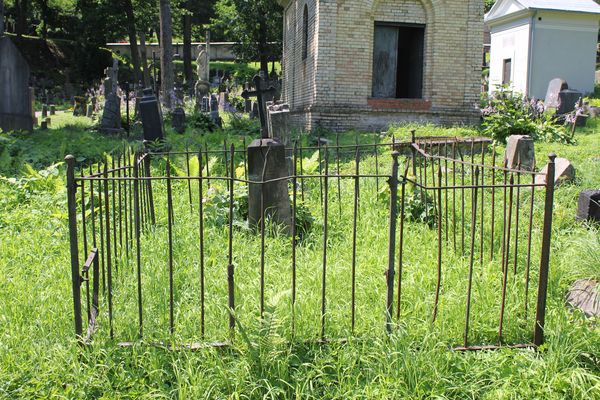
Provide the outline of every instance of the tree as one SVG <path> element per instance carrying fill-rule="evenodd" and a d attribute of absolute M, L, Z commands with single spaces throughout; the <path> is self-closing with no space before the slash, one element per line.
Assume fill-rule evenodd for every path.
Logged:
<path fill-rule="evenodd" d="M 244 61 L 250 61 L 259 60 L 263 71 L 268 72 L 268 62 L 280 59 L 282 46 L 282 10 L 276 0 L 218 0 L 216 7 L 216 17 L 213 21 L 212 28 L 226 37 L 231 39 L 237 43 L 234 49 L 237 57 Z"/>
<path fill-rule="evenodd" d="M 161 82 L 164 106 L 171 109 L 171 97 L 174 91 L 173 51 L 172 40 L 172 22 L 170 0 L 159 0 L 160 28 L 161 62 Z"/>
<path fill-rule="evenodd" d="M 495 4 L 496 0 L 484 0 L 485 13 L 486 12 L 488 12 L 492 7 Z"/>
<path fill-rule="evenodd" d="M 137 42 L 137 37 L 135 19 L 132 0 L 122 0 L 122 6 L 125 12 L 127 24 L 128 32 L 131 54 L 131 58 L 133 66 L 133 78 L 136 84 L 140 80 L 145 84 L 143 75 L 140 78 L 140 60 Z"/>

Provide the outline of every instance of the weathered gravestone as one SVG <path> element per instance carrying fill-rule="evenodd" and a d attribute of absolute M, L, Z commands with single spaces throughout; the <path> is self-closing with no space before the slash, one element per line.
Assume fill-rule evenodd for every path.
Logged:
<path fill-rule="evenodd" d="M 219 105 L 218 100 L 216 95 L 212 94 L 210 97 L 210 113 L 209 115 L 214 124 L 220 128 L 222 128 L 222 120 L 219 113 Z"/>
<path fill-rule="evenodd" d="M 284 179 L 278 181 L 266 183 L 250 183 L 248 200 L 249 210 L 249 226 L 256 228 L 260 225 L 262 215 L 279 225 L 283 225 L 283 230 L 287 233 L 291 233 L 291 209 L 288 191 L 288 182 Z M 288 169 L 285 154 L 285 146 L 277 139 L 264 138 L 253 141 L 247 148 L 249 181 L 257 182 L 270 181 L 288 176 Z"/>
<path fill-rule="evenodd" d="M 94 110 L 94 108 L 92 104 L 90 102 L 88 105 L 87 103 L 86 116 L 89 118 L 93 118 Z"/>
<path fill-rule="evenodd" d="M 112 133 L 116 133 L 121 132 L 121 117 L 120 108 L 121 100 L 117 93 L 118 83 L 118 60 L 113 59 L 113 66 L 105 69 L 106 77 L 103 84 L 104 88 L 105 101 L 103 114 L 101 120 L 100 128 L 103 132 Z"/>
<path fill-rule="evenodd" d="M 268 136 L 267 116 L 266 107 L 266 102 L 272 99 L 275 92 L 275 88 L 271 87 L 265 87 L 267 86 L 263 79 L 262 79 L 261 75 L 256 75 L 253 80 L 256 90 L 254 91 L 244 90 L 241 96 L 245 99 L 252 97 L 257 97 L 257 105 L 261 126 L 261 133 L 263 138 L 267 138 Z"/>
<path fill-rule="evenodd" d="M 74 100 L 73 112 L 73 116 L 85 116 L 86 114 L 86 101 L 85 97 L 77 96 L 75 96 L 73 102 Z"/>
<path fill-rule="evenodd" d="M 266 102 L 267 110 L 267 125 L 269 138 L 277 138 L 286 146 L 290 145 L 291 132 L 290 119 L 290 108 L 288 104 L 276 102 Z"/>
<path fill-rule="evenodd" d="M 195 85 L 196 111 L 206 112 L 209 110 L 203 107 L 202 99 L 206 96 L 208 96 L 210 87 L 209 78 L 209 60 L 210 62 L 209 54 L 204 45 L 198 45 L 198 56 L 196 60 L 197 64 L 197 81 Z"/>
<path fill-rule="evenodd" d="M 553 109 L 559 115 L 563 115 L 572 112 L 575 108 L 576 102 L 582 97 L 582 93 L 575 90 L 569 89 L 568 84 L 564 79 L 556 78 L 549 82 L 546 97 L 544 103 L 546 109 Z"/>
<path fill-rule="evenodd" d="M 218 99 L 219 107 L 219 111 L 224 112 L 226 111 L 227 103 L 229 103 L 229 93 L 227 92 L 220 92 L 219 95 Z"/>
<path fill-rule="evenodd" d="M 557 114 L 561 115 L 569 113 L 575 110 L 576 105 L 581 99 L 583 95 L 582 93 L 575 90 L 567 89 L 562 91 L 558 93 L 559 99 L 559 105 L 556 111 Z"/>
<path fill-rule="evenodd" d="M 0 129 L 5 131 L 20 130 L 32 131 L 34 122 L 31 109 L 32 105 L 31 91 L 29 89 L 30 68 L 28 64 L 16 47 L 8 37 L 2 37 L 3 32 L 0 32 Z"/>
<path fill-rule="evenodd" d="M 148 142 L 152 143 L 155 142 L 162 143 L 164 139 L 163 120 L 161 110 L 157 100 L 152 91 L 153 90 L 148 88 L 144 90 L 144 96 L 140 102 L 140 114 L 142 122 L 144 142 Z"/>
<path fill-rule="evenodd" d="M 574 180 L 575 176 L 575 169 L 571 162 L 567 159 L 558 157 L 554 160 L 555 164 L 555 173 L 554 184 L 555 186 Z M 535 180 L 536 184 L 546 184 L 547 180 L 548 165 L 547 163 L 540 172 L 540 174 L 536 175 Z"/>
<path fill-rule="evenodd" d="M 47 118 L 48 116 L 48 106 L 45 104 L 42 105 L 41 116 L 43 118 Z"/>
<path fill-rule="evenodd" d="M 600 189 L 596 190 L 584 190 L 579 194 L 578 204 L 577 219 L 583 221 L 588 221 L 593 222 L 600 223 Z"/>
<path fill-rule="evenodd" d="M 176 132 L 181 134 L 184 133 L 185 129 L 185 112 L 183 108 L 181 107 L 177 107 L 173 110 L 172 115 L 172 127 Z"/>
<path fill-rule="evenodd" d="M 559 101 L 559 93 L 563 90 L 568 89 L 568 83 L 563 79 L 559 78 L 555 78 L 549 82 L 549 83 L 545 99 L 544 104 L 546 108 L 558 108 L 560 104 Z"/>
<path fill-rule="evenodd" d="M 507 167 L 514 169 L 520 167 L 521 170 L 533 170 L 535 163 L 535 151 L 533 138 L 526 135 L 512 135 L 508 138 L 505 159 Z"/>
<path fill-rule="evenodd" d="M 586 317 L 600 317 L 600 288 L 598 284 L 595 280 L 587 279 L 581 279 L 574 282 L 568 292 L 566 301 L 569 306 L 575 309 L 578 309 L 583 312 Z"/>

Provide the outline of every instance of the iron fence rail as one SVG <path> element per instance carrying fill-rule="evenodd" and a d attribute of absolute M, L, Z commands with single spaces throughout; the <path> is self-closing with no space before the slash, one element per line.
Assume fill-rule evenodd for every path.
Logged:
<path fill-rule="evenodd" d="M 486 164 L 487 146 L 475 148 L 473 139 L 467 161 L 455 143 L 419 140 L 414 136 L 409 143 L 410 155 L 404 162 L 401 174 L 398 147 L 408 145 L 392 139 L 389 143 L 342 145 L 310 147 L 295 146 L 289 149 L 290 171 L 284 178 L 257 181 L 248 179 L 246 150 L 238 150 L 232 145 L 222 150 L 210 150 L 205 146 L 196 151 L 135 153 L 128 149 L 97 166 L 78 167 L 74 157 L 67 156 L 68 205 L 75 332 L 83 342 L 90 342 L 98 325 L 100 299 L 107 308 L 109 338 L 114 338 L 114 308 L 115 274 L 127 274 L 118 267 L 134 265 L 138 339 L 145 337 L 144 290 L 142 279 L 144 242 L 152 240 L 158 217 L 156 207 L 166 206 L 168 286 L 168 327 L 171 335 L 176 331 L 176 310 L 174 278 L 175 199 L 187 196 L 190 212 L 196 220 L 198 243 L 200 340 L 207 343 L 226 343 L 223 337 L 211 342 L 207 336 L 207 300 L 206 255 L 208 242 L 204 199 L 212 184 L 226 184 L 227 220 L 226 282 L 229 340 L 233 340 L 240 299 L 236 297 L 235 212 L 235 188 L 256 183 L 262 186 L 261 202 L 266 184 L 283 181 L 289 182 L 292 221 L 290 240 L 291 337 L 296 338 L 298 290 L 297 272 L 300 241 L 297 223 L 300 201 L 317 190 L 322 224 L 320 275 L 319 340 L 325 342 L 331 339 L 327 333 L 328 318 L 332 315 L 328 307 L 329 250 L 333 251 L 330 238 L 332 188 L 336 188 L 339 219 L 346 204 L 351 208 L 352 243 L 350 251 L 350 334 L 354 336 L 357 322 L 357 255 L 360 239 L 357 235 L 364 187 L 368 181 L 375 182 L 375 196 L 381 196 L 380 180 L 385 179 L 388 202 L 388 222 L 379 227 L 388 231 L 385 276 L 385 293 L 381 308 L 386 332 L 392 332 L 401 323 L 409 305 L 402 299 L 406 294 L 407 260 L 414 256 L 407 253 L 406 242 L 415 239 L 407 227 L 417 219 L 435 232 L 434 248 L 423 248 L 434 256 L 435 289 L 430 323 L 435 324 L 441 310 L 443 274 L 450 260 L 466 260 L 466 287 L 464 293 L 464 321 L 460 350 L 485 349 L 508 344 L 504 337 L 507 312 L 515 314 L 514 307 L 506 308 L 510 296 L 518 296 L 508 276 L 522 281 L 523 319 L 528 322 L 534 247 L 538 244 L 533 235 L 539 192 L 543 191 L 543 220 L 535 311 L 532 334 L 521 335 L 524 342 L 515 346 L 538 346 L 543 343 L 552 219 L 554 155 L 551 156 L 545 184 L 536 183 L 533 171 L 496 166 L 497 156 L 495 146 L 491 151 L 491 165 Z M 474 275 L 481 274 L 486 263 L 501 259 L 500 311 L 496 344 L 472 344 Z M 266 242 L 268 234 L 264 210 L 256 233 L 260 236 L 258 308 L 262 319 L 265 311 Z M 303 172 L 303 154 L 309 150 L 318 151 L 318 168 L 311 173 Z M 374 174 L 360 171 L 366 156 L 375 158 Z M 380 149 L 392 152 L 389 170 L 379 163 Z M 87 329 L 83 337 L 82 290 L 85 294 Z M 173 175 L 174 162 L 184 162 L 184 176 Z M 341 181 L 346 181 L 350 199 L 343 201 Z M 167 186 L 157 203 L 154 185 Z M 191 159 L 197 164 L 197 175 L 191 175 Z M 87 262 L 80 266 L 80 245 Z M 152 169 L 165 172 L 161 175 L 151 175 Z M 211 153 L 221 157 L 211 162 Z M 132 343 L 133 338 L 125 338 L 124 343 Z"/>

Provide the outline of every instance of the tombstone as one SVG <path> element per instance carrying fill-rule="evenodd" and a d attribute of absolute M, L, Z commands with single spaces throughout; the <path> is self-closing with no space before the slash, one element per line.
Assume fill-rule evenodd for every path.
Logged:
<path fill-rule="evenodd" d="M 290 115 L 290 109 L 289 104 L 277 102 L 267 102 L 268 120 L 268 126 L 269 138 L 278 138 L 286 146 L 290 145 L 291 134 Z"/>
<path fill-rule="evenodd" d="M 106 77 L 103 82 L 105 99 L 104 108 L 100 124 L 100 130 L 107 133 L 118 133 L 122 131 L 121 122 L 121 115 L 120 110 L 121 100 L 117 93 L 118 86 L 118 60 L 113 59 L 113 66 L 105 69 Z"/>
<path fill-rule="evenodd" d="M 577 219 L 581 221 L 588 221 L 593 222 L 600 223 L 600 189 L 595 190 L 584 190 L 579 194 L 578 204 Z"/>
<path fill-rule="evenodd" d="M 50 117 L 46 117 L 46 119 L 45 119 L 47 127 L 50 127 L 51 125 L 51 119 Z"/>
<path fill-rule="evenodd" d="M 203 112 L 210 112 L 210 97 L 206 96 L 205 95 L 202 99 L 201 110 Z"/>
<path fill-rule="evenodd" d="M 269 219 L 279 225 L 283 225 L 284 230 L 288 235 L 291 230 L 291 210 L 288 189 L 288 183 L 285 179 L 264 184 L 254 183 L 249 183 L 248 202 L 249 212 L 248 221 L 250 226 L 256 229 L 260 224 L 262 213 Z M 248 159 L 248 170 L 249 180 L 256 182 L 265 181 L 274 180 L 288 176 L 288 167 L 285 155 L 285 146 L 278 139 L 265 138 L 254 140 L 248 147 L 247 151 Z"/>
<path fill-rule="evenodd" d="M 219 105 L 218 100 L 216 95 L 212 94 L 210 97 L 210 113 L 209 115 L 214 124 L 220 128 L 222 128 L 222 120 L 219 114 Z"/>
<path fill-rule="evenodd" d="M 252 111 L 252 100 L 249 99 L 251 98 L 247 98 L 245 99 L 244 100 L 244 112 L 247 113 L 251 113 Z M 244 91 L 250 91 L 250 83 L 248 82 L 247 81 L 244 85 Z"/>
<path fill-rule="evenodd" d="M 40 124 L 40 129 L 43 130 L 47 130 L 48 128 L 48 123 L 46 119 L 42 119 L 41 123 Z"/>
<path fill-rule="evenodd" d="M 140 102 L 140 114 L 142 123 L 144 142 L 157 142 L 162 143 L 164 140 L 164 135 L 162 113 L 158 102 L 151 89 L 144 89 L 144 96 Z"/>
<path fill-rule="evenodd" d="M 42 105 L 41 116 L 43 119 L 48 117 L 48 106 L 45 104 Z"/>
<path fill-rule="evenodd" d="M 559 93 L 564 90 L 568 89 L 568 84 L 564 79 L 558 78 L 554 78 L 556 79 L 551 80 L 548 87 L 545 99 L 544 104 L 546 108 L 552 108 L 556 109 L 560 106 L 559 99 Z"/>
<path fill-rule="evenodd" d="M 74 97 L 73 116 L 85 116 L 86 114 L 86 99 L 80 96 L 76 96 Z"/>
<path fill-rule="evenodd" d="M 172 113 L 172 127 L 176 132 L 181 134 L 185 132 L 185 112 L 183 108 L 181 107 L 176 107 Z"/>
<path fill-rule="evenodd" d="M 196 110 L 205 112 L 209 110 L 202 108 L 202 100 L 204 97 L 209 95 L 210 86 L 209 79 L 210 72 L 209 63 L 210 59 L 207 51 L 203 45 L 198 45 L 198 56 L 196 60 L 197 64 L 197 81 L 194 88 L 195 95 L 196 101 Z"/>
<path fill-rule="evenodd" d="M 579 309 L 587 318 L 600 317 L 600 287 L 595 280 L 587 279 L 580 279 L 575 281 L 568 291 L 566 301 L 569 306 L 574 309 Z"/>
<path fill-rule="evenodd" d="M 51 116 L 56 114 L 56 109 L 55 105 L 52 105 L 52 103 L 49 107 L 49 111 Z"/>
<path fill-rule="evenodd" d="M 220 91 L 218 100 L 219 104 L 219 111 L 224 112 L 226 111 L 226 104 L 229 103 L 229 93 L 227 92 L 221 92 Z"/>
<path fill-rule="evenodd" d="M 508 168 L 515 169 L 520 166 L 520 170 L 533 170 L 535 163 L 535 151 L 533 138 L 526 135 L 511 135 L 508 139 L 505 157 L 506 164 Z"/>
<path fill-rule="evenodd" d="M 8 37 L 2 37 L 0 32 L 0 130 L 8 131 L 15 130 L 21 130 L 32 131 L 34 122 L 32 115 L 32 94 L 29 89 L 30 69 L 28 64 L 16 47 Z"/>
<path fill-rule="evenodd" d="M 251 109 L 249 117 L 252 119 L 256 119 L 259 118 L 259 111 L 258 102 L 254 101 L 252 101 L 251 104 Z"/>
<path fill-rule="evenodd" d="M 555 174 L 554 185 L 557 186 L 563 183 L 569 182 L 575 179 L 575 169 L 571 162 L 568 159 L 556 157 L 555 162 Z M 540 174 L 536 175 L 535 182 L 537 184 L 547 184 L 546 176 L 548 169 L 548 165 L 547 163 L 540 172 Z"/>
<path fill-rule="evenodd" d="M 87 106 L 86 112 L 86 116 L 89 118 L 93 118 L 94 110 L 94 108 L 92 104 L 90 102 Z"/>
<path fill-rule="evenodd" d="M 556 109 L 556 113 L 559 115 L 563 115 L 574 111 L 576 105 L 578 101 L 582 98 L 583 94 L 575 90 L 567 89 L 562 91 L 558 95 L 558 106 Z"/>

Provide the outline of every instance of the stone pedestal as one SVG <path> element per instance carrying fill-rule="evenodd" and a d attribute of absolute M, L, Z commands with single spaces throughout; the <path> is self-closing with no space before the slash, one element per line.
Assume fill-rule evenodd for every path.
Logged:
<path fill-rule="evenodd" d="M 519 165 L 522 170 L 532 170 L 535 164 L 535 151 L 533 138 L 526 135 L 513 135 L 508 138 L 505 158 L 508 168 L 516 169 Z"/>
<path fill-rule="evenodd" d="M 249 225 L 256 228 L 260 227 L 261 211 L 261 191 L 264 197 L 262 203 L 266 218 L 284 226 L 284 231 L 289 234 L 291 230 L 291 210 L 287 180 L 280 181 L 263 184 L 249 184 Z M 285 146 L 276 139 L 257 139 L 251 143 L 247 150 L 249 180 L 258 182 L 263 180 L 263 168 L 264 170 L 264 181 L 276 179 L 288 176 L 288 170 L 285 155 Z"/>

